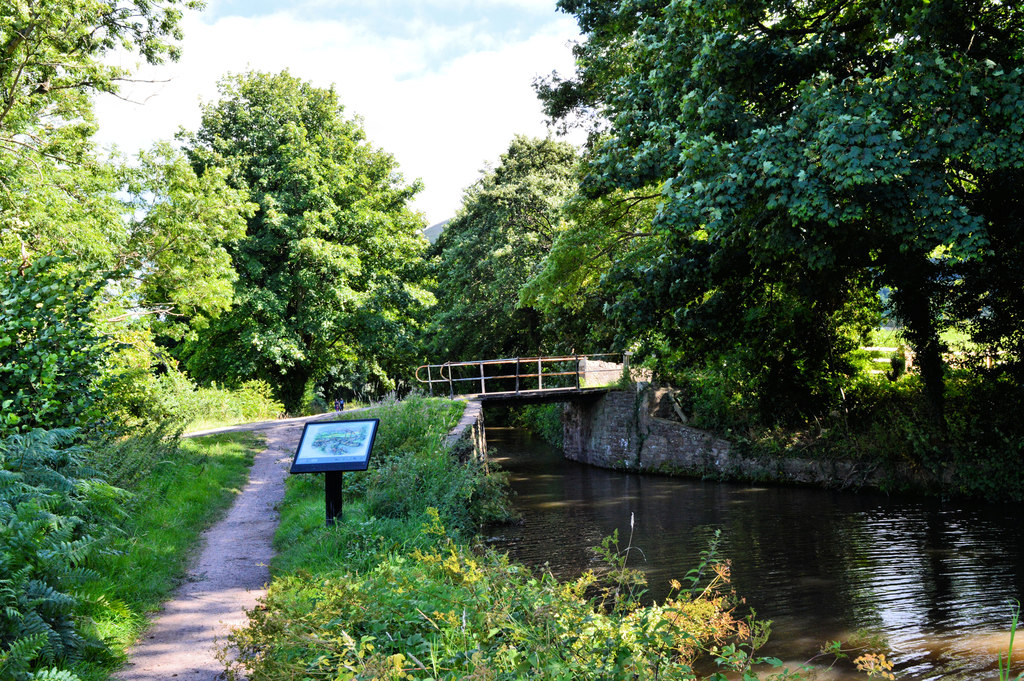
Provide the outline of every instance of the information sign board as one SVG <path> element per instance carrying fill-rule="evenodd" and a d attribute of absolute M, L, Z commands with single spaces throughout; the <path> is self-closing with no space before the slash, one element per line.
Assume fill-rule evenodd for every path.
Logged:
<path fill-rule="evenodd" d="M 289 473 L 304 473 L 342 471 L 362 471 L 367 469 L 379 420 L 374 418 L 364 420 L 312 422 L 306 424 Z"/>

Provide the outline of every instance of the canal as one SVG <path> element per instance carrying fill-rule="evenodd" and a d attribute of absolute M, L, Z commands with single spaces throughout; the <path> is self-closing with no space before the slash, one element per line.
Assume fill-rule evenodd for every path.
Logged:
<path fill-rule="evenodd" d="M 900 679 L 994 679 L 997 655 L 1007 650 L 1012 603 L 1024 599 L 1024 528 L 1016 506 L 951 503 L 806 488 L 706 482 L 606 470 L 565 461 L 560 451 L 521 430 L 500 427 L 486 429 L 491 458 L 509 474 L 522 524 L 489 528 L 494 547 L 531 566 L 547 565 L 555 575 L 568 579 L 597 564 L 591 548 L 617 528 L 624 547 L 632 515 L 635 520 L 631 566 L 645 571 L 651 597 L 661 600 L 667 592 L 669 579 L 680 578 L 692 567 L 716 529 L 722 530 L 721 555 L 732 562 L 733 586 L 761 618 L 773 620 L 772 639 L 765 651 L 795 666 L 812 657 L 826 640 L 850 640 L 861 629 L 887 640 Z M 861 678 L 837 668 L 821 679 Z M 1016 652 L 1014 672 L 1020 673 L 1024 655 Z M 1015 646 L 1024 652 L 1024 634 Z"/>

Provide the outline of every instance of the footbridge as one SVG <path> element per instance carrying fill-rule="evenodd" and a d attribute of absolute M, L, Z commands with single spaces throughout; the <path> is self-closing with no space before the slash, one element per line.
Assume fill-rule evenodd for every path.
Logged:
<path fill-rule="evenodd" d="M 431 395 L 440 394 L 455 399 L 468 399 L 482 402 L 515 403 L 536 403 L 566 401 L 599 396 L 616 384 L 629 369 L 629 353 L 617 354 L 595 354 L 477 360 L 423 365 L 416 370 L 416 379 L 427 386 Z"/>

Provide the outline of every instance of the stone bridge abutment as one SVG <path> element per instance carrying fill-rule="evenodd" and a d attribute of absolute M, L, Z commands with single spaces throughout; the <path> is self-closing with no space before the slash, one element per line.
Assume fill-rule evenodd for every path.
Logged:
<path fill-rule="evenodd" d="M 563 410 L 564 446 L 565 456 L 572 460 L 608 468 L 653 472 L 706 474 L 714 470 L 721 470 L 731 462 L 731 443 L 704 431 L 690 427 L 680 422 L 671 403 L 668 391 L 640 383 L 632 389 L 611 391 L 599 396 L 588 397 L 565 403 Z"/>

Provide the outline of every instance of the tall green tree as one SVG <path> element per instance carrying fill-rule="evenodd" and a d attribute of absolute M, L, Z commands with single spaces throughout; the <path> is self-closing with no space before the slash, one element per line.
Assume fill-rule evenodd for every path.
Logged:
<path fill-rule="evenodd" d="M 153 336 L 176 339 L 231 305 L 234 270 L 223 244 L 244 234 L 244 215 L 251 210 L 240 193 L 225 184 L 226 171 L 197 178 L 188 161 L 165 144 L 131 162 L 98 156 L 94 143 L 93 97 L 98 93 L 116 94 L 131 72 L 110 62 L 111 52 L 135 54 L 153 64 L 178 57 L 182 11 L 202 7 L 192 0 L 34 0 L 0 5 L 0 274 L 12 292 L 39 285 L 53 292 L 31 302 L 40 304 L 40 324 L 51 325 L 39 339 L 18 347 L 18 360 L 10 366 L 9 392 L 1 396 L 13 410 L 30 403 L 38 425 L 84 424 L 97 415 L 95 408 L 76 408 L 83 400 L 92 404 L 91 387 L 123 366 L 127 344 L 136 348 L 133 362 L 141 373 L 149 372 L 157 351 Z M 11 310 L 12 319 L 21 321 L 23 310 Z M 88 304 L 68 302 L 77 296 L 88 298 Z M 59 397 L 44 398 L 49 390 Z"/>
<path fill-rule="evenodd" d="M 571 80 L 550 79 L 540 90 L 553 114 L 596 111 L 609 120 L 608 134 L 594 143 L 583 188 L 592 196 L 656 186 L 661 192 L 652 228 L 666 239 L 667 253 L 648 275 L 659 294 L 638 305 L 660 319 L 684 319 L 706 299 L 671 295 L 678 283 L 703 275 L 708 294 L 727 290 L 718 284 L 733 262 L 740 291 L 773 291 L 783 284 L 801 307 L 832 318 L 865 291 L 890 287 L 893 314 L 902 322 L 917 353 L 935 423 L 943 425 L 943 369 L 938 331 L 943 323 L 943 293 L 962 264 L 1004 257 L 991 251 L 988 228 L 1006 181 L 1024 165 L 1024 99 L 1021 95 L 1024 9 L 994 0 L 912 2 L 908 0 L 711 1 L 628 0 L 615 6 L 589 0 L 563 0 L 559 6 L 577 16 L 588 38 L 578 49 L 578 72 Z M 745 314 L 760 324 L 764 305 L 741 296 L 732 301 L 741 324 Z M 829 332 L 819 347 L 830 349 Z M 853 294 L 836 301 L 834 292 Z"/>
<path fill-rule="evenodd" d="M 229 248 L 236 274 L 234 307 L 183 348 L 189 367 L 200 379 L 234 381 L 261 378 L 276 386 L 287 408 L 295 411 L 316 382 L 343 371 L 358 390 L 368 381 L 382 389 L 393 388 L 395 376 L 406 374 L 415 352 L 413 341 L 418 315 L 433 299 L 421 284 L 425 241 L 420 234 L 424 220 L 408 206 L 420 184 L 404 182 L 393 157 L 368 143 L 359 120 L 346 118 L 334 90 L 318 88 L 285 72 L 277 74 L 251 73 L 227 77 L 220 84 L 221 99 L 204 107 L 200 130 L 187 137 L 187 152 L 198 175 L 227 171 L 229 184 L 243 191 L 260 209 L 248 219 L 246 237 Z"/>
<path fill-rule="evenodd" d="M 436 273 L 438 305 L 429 330 L 430 353 L 437 361 L 494 357 L 529 356 L 553 347 L 561 338 L 545 332 L 545 318 L 535 306 L 520 303 L 521 289 L 535 275 L 558 234 L 564 230 L 563 205 L 575 187 L 577 152 L 569 143 L 517 136 L 496 166 L 465 191 L 462 208 L 446 227 L 433 249 L 438 257 Z"/>

